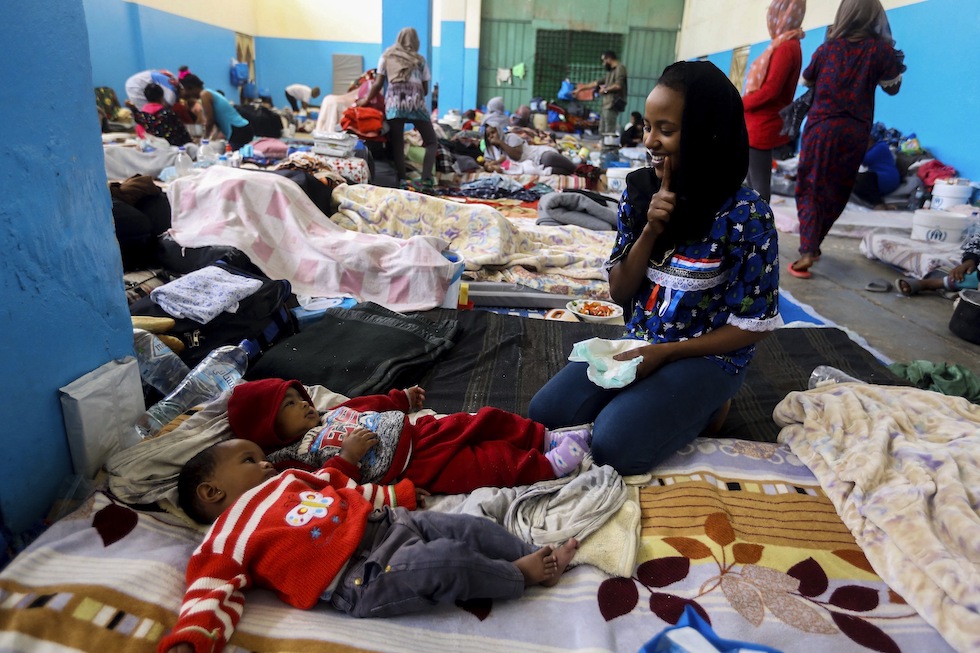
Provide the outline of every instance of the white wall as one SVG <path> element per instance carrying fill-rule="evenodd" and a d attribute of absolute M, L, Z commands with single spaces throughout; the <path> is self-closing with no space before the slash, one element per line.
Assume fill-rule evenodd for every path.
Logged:
<path fill-rule="evenodd" d="M 766 16 L 771 0 L 686 0 L 678 46 L 678 60 L 687 60 L 752 44 L 770 40 L 766 23 Z M 803 26 L 804 30 L 827 26 L 833 22 L 839 3 L 835 0 L 809 0 Z M 927 0 L 881 0 L 885 10 L 923 2 Z"/>

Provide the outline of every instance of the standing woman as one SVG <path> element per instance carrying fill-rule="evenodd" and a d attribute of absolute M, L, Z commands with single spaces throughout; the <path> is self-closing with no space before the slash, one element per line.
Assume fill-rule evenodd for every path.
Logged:
<path fill-rule="evenodd" d="M 643 142 L 653 163 L 626 176 L 627 187 L 620 201 L 618 234 L 607 265 L 611 297 L 627 310 L 626 339 L 645 341 L 640 347 L 614 356 L 618 361 L 641 357 L 634 380 L 623 387 L 601 388 L 588 378 L 586 362 L 570 362 L 531 399 L 527 415 L 551 428 L 593 422 L 592 454 L 597 464 L 609 464 L 622 474 L 645 473 L 726 415 L 728 403 L 744 381 L 745 369 L 754 353 L 754 345 L 782 323 L 778 313 L 778 240 L 771 209 L 754 190 L 741 186 L 748 167 L 748 144 L 741 97 L 726 75 L 710 62 L 678 62 L 666 68 L 645 102 Z"/>
<path fill-rule="evenodd" d="M 887 95 L 896 95 L 900 89 L 904 55 L 895 49 L 885 12 L 879 0 L 843 0 L 832 25 L 828 27 L 827 40 L 816 50 L 810 63 L 803 73 L 803 83 L 814 88 L 815 93 L 803 134 L 797 178 L 796 196 L 800 228 L 800 259 L 788 265 L 789 273 L 799 278 L 810 278 L 809 269 L 820 256 L 820 245 L 846 205 L 868 145 L 873 121 L 875 90 L 880 85 Z"/>
<path fill-rule="evenodd" d="M 399 31 L 396 43 L 384 51 L 377 66 L 377 76 L 367 95 L 356 102 L 359 107 L 367 106 L 380 91 L 387 80 L 387 87 L 384 94 L 386 118 L 390 128 L 388 136 L 399 181 L 406 179 L 404 143 L 404 128 L 406 123 L 411 123 L 421 136 L 425 150 L 422 173 L 422 180 L 425 185 L 434 185 L 433 173 L 437 149 L 437 141 L 425 100 L 431 75 L 424 57 L 418 52 L 420 43 L 416 30 L 410 26 Z"/>
<path fill-rule="evenodd" d="M 790 137 L 780 134 L 783 124 L 778 112 L 793 101 L 802 65 L 802 55 L 800 40 L 805 36 L 801 27 L 806 8 L 806 0 L 772 0 L 767 13 L 767 26 L 772 41 L 753 63 L 748 73 L 743 101 L 750 148 L 749 157 L 748 185 L 758 191 L 761 197 L 768 202 L 770 198 L 772 161 L 775 152 L 779 158 L 787 158 L 791 153 Z"/>

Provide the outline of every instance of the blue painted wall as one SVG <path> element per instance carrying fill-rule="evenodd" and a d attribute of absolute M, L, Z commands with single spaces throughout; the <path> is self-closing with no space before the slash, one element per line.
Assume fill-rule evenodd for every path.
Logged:
<path fill-rule="evenodd" d="M 0 120 L 0 186 L 5 192 L 0 208 L 0 332 L 5 337 L 0 372 L 0 503 L 7 528 L 19 533 L 46 514 L 71 468 L 58 392 L 58 388 L 113 359 L 132 354 L 132 328 L 122 287 L 122 267 L 114 234 L 96 111 L 87 31 L 81 0 L 38 0 L 34 2 L 8 2 L 0 5 L 0 38 L 4 44 L 4 56 L 0 60 L 0 101 L 3 107 L 30 106 L 31 128 L 16 120 Z"/>
<path fill-rule="evenodd" d="M 235 35 L 233 31 L 120 0 L 83 0 L 89 41 L 94 86 L 109 86 L 115 89 L 120 101 L 125 102 L 125 81 L 131 75 L 146 69 L 167 69 L 175 73 L 181 65 L 186 65 L 210 87 L 224 92 L 230 97 L 234 95 L 229 79 L 230 63 L 235 54 Z"/>
<path fill-rule="evenodd" d="M 449 108 L 464 109 L 464 97 L 465 59 L 459 55 L 465 51 L 465 23 L 461 21 L 446 21 L 441 24 L 441 47 L 433 49 L 433 78 L 440 84 L 439 107 L 439 116 L 444 115 Z M 472 101 L 476 102 L 474 94 Z"/>
<path fill-rule="evenodd" d="M 903 77 L 902 88 L 897 96 L 888 96 L 879 89 L 876 94 L 875 120 L 906 134 L 914 132 L 922 145 L 941 161 L 956 168 L 959 175 L 980 182 L 980 44 L 980 3 L 975 0 L 928 0 L 924 2 L 889 10 L 888 16 L 897 47 L 905 52 L 908 69 Z M 804 70 L 826 35 L 826 28 L 808 30 L 802 44 Z M 723 71 L 728 71 L 731 61 L 731 50 L 709 56 Z M 764 49 L 766 42 L 750 47 L 750 61 Z M 797 96 L 803 92 L 803 87 L 798 87 Z"/>
<path fill-rule="evenodd" d="M 320 85 L 321 97 L 332 92 L 333 84 L 332 62 L 333 54 L 362 55 L 364 70 L 376 67 L 382 48 L 381 44 L 351 43 L 260 37 L 255 39 L 257 56 L 256 73 L 259 87 L 270 89 L 275 106 L 287 106 L 283 89 L 292 83 L 301 83 L 311 86 Z"/>

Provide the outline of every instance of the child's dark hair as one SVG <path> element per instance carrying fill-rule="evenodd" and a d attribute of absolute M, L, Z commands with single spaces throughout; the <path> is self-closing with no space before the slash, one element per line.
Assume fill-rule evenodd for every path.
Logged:
<path fill-rule="evenodd" d="M 144 91 L 144 96 L 149 102 L 158 103 L 162 102 L 164 98 L 164 92 L 161 86 L 155 83 L 150 83 L 145 86 Z"/>
<path fill-rule="evenodd" d="M 213 477 L 217 461 L 214 449 L 220 443 L 216 443 L 198 453 L 185 463 L 180 472 L 177 485 L 178 493 L 178 506 L 194 521 L 201 524 L 208 524 L 213 521 L 203 512 L 197 498 L 197 489 L 200 484 L 209 480 Z"/>
<path fill-rule="evenodd" d="M 634 123 L 642 123 L 643 121 L 643 117 L 641 113 L 637 111 L 633 111 L 632 113 L 631 111 L 631 117 Z"/>
<path fill-rule="evenodd" d="M 196 75 L 192 73 L 186 74 L 181 81 L 181 85 L 186 88 L 193 89 L 203 89 L 204 85 L 203 81 Z"/>

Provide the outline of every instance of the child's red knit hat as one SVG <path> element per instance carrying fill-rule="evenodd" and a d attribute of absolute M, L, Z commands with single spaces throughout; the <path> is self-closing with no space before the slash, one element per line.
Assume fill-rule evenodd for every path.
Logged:
<path fill-rule="evenodd" d="M 284 380 L 277 377 L 242 383 L 234 388 L 228 403 L 228 418 L 231 429 L 236 437 L 246 439 L 256 443 L 265 451 L 278 449 L 294 440 L 284 440 L 275 430 L 275 420 L 288 388 L 293 387 L 299 392 L 301 397 L 313 406 L 313 402 L 305 387 L 297 380 Z"/>

